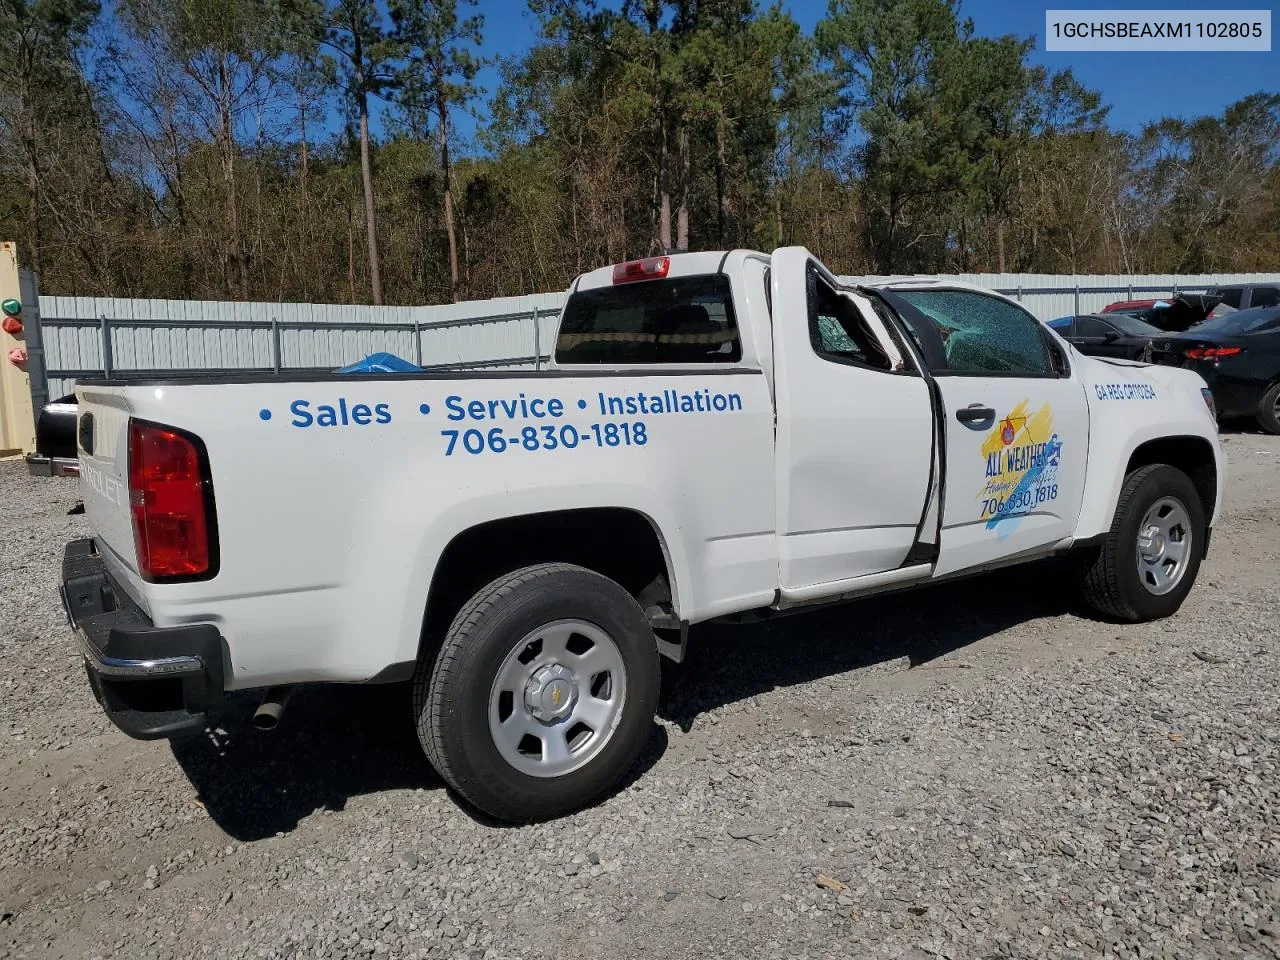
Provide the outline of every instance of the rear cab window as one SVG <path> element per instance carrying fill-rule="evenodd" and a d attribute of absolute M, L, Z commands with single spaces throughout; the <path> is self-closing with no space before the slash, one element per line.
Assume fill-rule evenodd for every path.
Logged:
<path fill-rule="evenodd" d="M 734 363 L 741 359 L 742 347 L 727 274 L 706 274 L 641 281 L 573 292 L 565 305 L 555 349 L 555 362 L 565 364 L 660 365 Z"/>

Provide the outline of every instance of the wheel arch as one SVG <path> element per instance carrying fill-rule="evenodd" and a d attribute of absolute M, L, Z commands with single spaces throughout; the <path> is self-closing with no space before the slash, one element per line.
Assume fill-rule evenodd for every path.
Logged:
<path fill-rule="evenodd" d="M 1149 440 L 1137 446 L 1128 459 L 1125 471 L 1125 476 L 1144 466 L 1155 464 L 1166 464 L 1180 470 L 1190 478 L 1199 495 L 1206 520 L 1212 522 L 1218 495 L 1218 481 L 1217 458 L 1212 444 L 1204 437 L 1188 435 L 1167 437 Z"/>
<path fill-rule="evenodd" d="M 646 513 L 631 507 L 590 506 L 517 514 L 476 523 L 457 532 L 444 547 L 435 564 L 426 593 L 418 650 L 419 658 L 442 637 L 456 613 L 476 591 L 499 576 L 524 567 L 547 562 L 572 563 L 611 578 L 637 599 L 645 592 L 647 598 L 665 599 L 678 619 L 681 608 L 680 577 L 668 543 L 656 521 Z M 665 582 L 657 590 L 646 590 L 660 576 Z"/>
<path fill-rule="evenodd" d="M 1192 433 L 1180 433 L 1140 437 L 1127 450 L 1123 447 L 1115 452 L 1091 451 L 1089 479 L 1076 539 L 1081 540 L 1104 534 L 1110 530 L 1125 479 L 1135 470 L 1147 465 L 1162 463 L 1175 467 L 1188 475 L 1199 494 L 1207 523 L 1214 523 L 1221 499 L 1222 465 L 1217 445 L 1205 435 Z M 1108 465 L 1123 465 L 1121 469 Z"/>

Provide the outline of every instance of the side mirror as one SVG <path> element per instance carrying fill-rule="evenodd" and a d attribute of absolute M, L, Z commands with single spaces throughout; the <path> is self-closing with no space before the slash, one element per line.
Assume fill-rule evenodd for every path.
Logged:
<path fill-rule="evenodd" d="M 1110 331 L 1102 336 L 1102 342 L 1106 344 L 1112 343 L 1120 338 L 1120 334 L 1115 331 Z"/>

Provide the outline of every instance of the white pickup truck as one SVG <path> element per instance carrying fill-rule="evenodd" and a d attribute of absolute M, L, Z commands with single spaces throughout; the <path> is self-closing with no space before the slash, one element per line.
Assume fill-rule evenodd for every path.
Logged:
<path fill-rule="evenodd" d="M 122 731 L 142 739 L 198 732 L 226 692 L 267 689 L 260 715 L 270 722 L 295 684 L 413 681 L 417 733 L 433 766 L 467 800 L 500 819 L 558 816 L 598 797 L 631 767 L 650 731 L 659 689 L 659 654 L 681 659 L 693 623 L 758 618 L 1074 551 L 1085 598 L 1106 618 L 1136 622 L 1173 614 L 1192 587 L 1221 503 L 1223 468 L 1212 403 L 1201 377 L 1186 370 L 1083 357 L 1015 302 L 978 288 L 930 279 L 847 286 L 802 247 L 774 252 L 689 253 L 620 264 L 584 274 L 570 288 L 549 370 L 482 374 L 334 375 L 81 382 L 78 448 L 86 513 L 95 535 L 66 547 L 62 590 L 99 702 Z"/>

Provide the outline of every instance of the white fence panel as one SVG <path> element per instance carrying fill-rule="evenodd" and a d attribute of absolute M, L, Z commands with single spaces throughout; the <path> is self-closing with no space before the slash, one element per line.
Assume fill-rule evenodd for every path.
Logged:
<path fill-rule="evenodd" d="M 1078 313 L 1097 312 L 1110 303 L 1123 300 L 1167 298 L 1178 292 L 1202 292 L 1214 285 L 1237 283 L 1280 283 L 1280 273 L 1173 275 L 1065 275 L 1004 273 L 1000 274 L 961 274 L 929 275 L 930 279 L 952 279 L 999 291 L 1018 300 L 1040 319 L 1046 321 Z M 843 277 L 844 282 L 867 282 L 891 279 L 887 277 Z"/>
<path fill-rule="evenodd" d="M 71 390 L 77 377 L 101 375 L 109 359 L 112 372 L 249 370 L 298 369 L 334 369 L 383 350 L 429 367 L 450 366 L 496 369 L 533 369 L 551 353 L 564 292 L 436 305 L 380 307 L 358 305 L 40 296 L 39 301 L 50 395 L 57 398 Z M 1168 297 L 1179 291 L 1200 292 L 1212 285 L 1228 283 L 1280 283 L 1280 273 L 1192 275 L 1061 275 L 1005 273 L 944 275 L 1013 296 L 1042 320 L 1096 311 L 1117 300 Z M 106 318 L 110 357 L 104 357 L 102 319 Z M 845 282 L 870 282 L 884 277 L 845 277 Z"/>
<path fill-rule="evenodd" d="M 473 323 L 461 326 L 429 326 L 422 330 L 422 356 L 424 366 L 465 365 L 517 358 L 531 358 L 535 355 L 533 339 L 532 313 L 481 324 Z"/>

